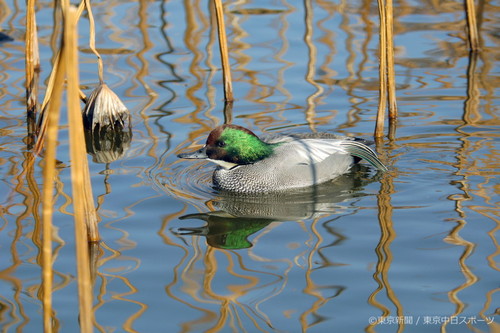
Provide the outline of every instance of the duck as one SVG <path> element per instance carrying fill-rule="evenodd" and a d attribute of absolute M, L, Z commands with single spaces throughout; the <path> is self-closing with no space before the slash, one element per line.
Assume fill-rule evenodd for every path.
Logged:
<path fill-rule="evenodd" d="M 177 154 L 178 158 L 187 159 L 202 159 L 218 164 L 212 175 L 213 184 L 216 189 L 230 192 L 245 193 L 263 193 L 280 192 L 309 187 L 321 184 L 332 180 L 348 172 L 353 165 L 363 160 L 382 172 L 387 171 L 387 167 L 381 162 L 377 155 L 368 145 L 366 140 L 324 132 L 320 133 L 274 134 L 260 137 L 250 130 L 241 126 L 233 124 L 225 124 L 215 128 L 209 133 L 205 145 L 200 149 L 192 152 Z"/>

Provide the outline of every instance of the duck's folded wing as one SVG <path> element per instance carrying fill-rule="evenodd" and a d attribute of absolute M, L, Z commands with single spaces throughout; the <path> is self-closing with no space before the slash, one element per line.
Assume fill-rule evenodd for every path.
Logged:
<path fill-rule="evenodd" d="M 289 151 L 294 151 L 300 164 L 307 164 L 309 165 L 321 162 L 330 156 L 336 154 L 347 154 L 358 157 L 366 161 L 379 170 L 386 171 L 387 169 L 379 159 L 373 150 L 369 147 L 360 142 L 352 140 L 338 139 L 327 140 L 323 139 L 307 139 L 303 140 L 295 140 L 289 143 L 291 150 Z"/>
<path fill-rule="evenodd" d="M 341 140 L 333 139 L 335 140 L 313 139 L 304 139 L 300 140 L 294 140 L 286 144 L 291 154 L 292 152 L 299 164 L 305 164 L 309 165 L 319 163 L 321 162 L 330 156 L 336 154 L 350 154 L 341 146 Z"/>

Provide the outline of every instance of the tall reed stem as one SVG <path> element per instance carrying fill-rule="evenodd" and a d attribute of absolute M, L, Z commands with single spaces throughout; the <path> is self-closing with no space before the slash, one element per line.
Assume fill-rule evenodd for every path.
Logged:
<path fill-rule="evenodd" d="M 219 44 L 222 64 L 223 76 L 224 89 L 225 101 L 230 103 L 234 101 L 232 85 L 231 69 L 230 68 L 228 51 L 226 33 L 224 20 L 224 16 L 223 5 L 221 0 L 214 0 L 218 32 L 219 40 Z"/>
<path fill-rule="evenodd" d="M 389 114 L 389 139 L 394 137 L 397 118 L 396 88 L 395 81 L 394 58 L 393 31 L 393 9 L 392 0 L 378 0 L 378 5 L 380 21 L 380 47 L 379 45 L 380 55 L 379 76 L 380 78 L 379 93 L 379 101 L 375 128 L 374 137 L 379 138 L 383 137 L 384 131 L 385 111 L 388 104 Z"/>
<path fill-rule="evenodd" d="M 379 48 L 380 52 L 379 59 L 379 99 L 377 115 L 374 135 L 377 139 L 383 136 L 384 130 L 385 113 L 387 102 L 387 47 L 386 49 L 387 41 L 387 36 L 385 27 L 387 24 L 386 19 L 386 15 L 384 7 L 385 5 L 384 0 L 378 0 L 378 5 L 380 21 L 379 33 L 380 43 Z"/>
<path fill-rule="evenodd" d="M 38 94 L 38 82 L 40 67 L 40 62 L 38 42 L 36 21 L 35 8 L 35 0 L 27 0 L 26 27 L 26 35 L 25 40 L 26 48 L 25 59 L 26 81 L 27 122 L 28 130 L 28 145 L 30 150 L 34 143 L 37 130 L 36 125 Z"/>
<path fill-rule="evenodd" d="M 65 63 L 67 68 L 68 96 L 68 111 L 71 165 L 71 174 L 74 210 L 77 266 L 80 313 L 80 324 L 82 332 L 92 332 L 93 328 L 92 295 L 92 288 L 89 263 L 87 229 L 85 221 L 89 225 L 89 213 L 95 215 L 95 208 L 89 206 L 89 199 L 93 201 L 92 196 L 88 197 L 88 193 L 90 181 L 85 146 L 82 117 L 79 102 L 79 82 L 77 48 L 77 31 L 76 27 L 77 9 L 68 5 L 65 12 L 65 27 L 64 31 Z"/>
<path fill-rule="evenodd" d="M 386 19 L 385 23 L 387 50 L 386 56 L 387 58 L 387 75 L 388 99 L 389 121 L 392 122 L 397 118 L 396 88 L 395 80 L 394 57 L 393 27 L 393 4 L 392 0 L 386 0 L 385 10 L 386 12 L 385 19 Z"/>
<path fill-rule="evenodd" d="M 468 29 L 470 49 L 473 51 L 479 51 L 480 47 L 478 28 L 476 17 L 476 12 L 475 7 L 474 0 L 465 0 L 466 4 L 466 13 Z"/>
<path fill-rule="evenodd" d="M 47 131 L 45 143 L 46 149 L 44 158 L 45 164 L 43 170 L 43 174 L 42 215 L 43 220 L 42 235 L 42 270 L 43 292 L 43 305 L 44 313 L 43 318 L 44 328 L 44 332 L 52 332 L 52 283 L 53 279 L 52 268 L 52 229 L 53 201 L 54 181 L 56 173 L 56 156 L 58 129 L 62 95 L 64 83 L 65 67 L 59 56 L 57 70 L 54 76 L 54 88 L 51 93 L 47 116 Z"/>

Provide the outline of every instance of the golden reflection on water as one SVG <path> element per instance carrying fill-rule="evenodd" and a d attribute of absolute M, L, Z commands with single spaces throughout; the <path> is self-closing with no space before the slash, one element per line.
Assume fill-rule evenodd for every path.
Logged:
<path fill-rule="evenodd" d="M 138 290 L 129 279 L 121 275 L 129 270 L 125 267 L 111 271 L 109 270 L 106 271 L 101 269 L 97 275 L 101 281 L 99 285 L 94 284 L 94 289 L 98 289 L 96 301 L 92 311 L 97 312 L 100 308 L 105 306 L 107 302 L 105 299 L 109 297 L 113 300 L 135 305 L 132 309 L 138 309 L 130 315 L 129 315 L 122 325 L 123 330 L 126 332 L 137 332 L 133 327 L 135 321 L 143 315 L 148 310 L 148 305 L 128 297 L 138 293 Z M 103 266 L 108 261 L 119 259 L 120 260 L 127 260 L 136 261 L 136 266 L 131 270 L 134 270 L 140 267 L 140 261 L 135 258 L 124 258 L 119 251 L 117 251 L 103 244 L 103 248 L 111 252 L 109 257 L 100 259 L 98 254 L 95 257 L 97 267 Z M 121 293 L 106 290 L 111 280 L 116 284 L 116 280 L 122 281 L 127 290 Z M 93 324 L 102 332 L 107 332 L 106 328 L 100 325 L 97 319 Z M 99 249 L 94 249 L 94 251 L 99 251 Z"/>
<path fill-rule="evenodd" d="M 352 286 L 323 285 L 315 279 L 318 256 L 330 266 L 341 266 L 321 251 L 330 245 L 328 237 L 347 238 L 342 233 L 324 232 L 322 216 L 294 221 L 304 233 L 303 244 L 287 243 L 288 250 L 300 249 L 288 256 L 286 250 L 280 258 L 263 255 L 258 249 L 265 239 L 279 232 L 280 223 L 269 222 L 253 233 L 247 252 L 214 247 L 205 237 L 172 234 L 171 225 L 194 208 L 201 212 L 217 210 L 210 199 L 209 174 L 204 163 L 188 165 L 171 159 L 177 151 L 202 144 L 209 130 L 221 122 L 220 67 L 216 53 L 217 43 L 210 6 L 202 1 L 177 2 L 185 16 L 185 27 L 175 26 L 168 15 L 174 2 L 161 2 L 161 29 L 152 30 L 157 8 L 155 3 L 142 0 L 125 11 L 117 1 L 97 4 L 101 11 L 99 19 L 109 32 L 98 41 L 99 52 L 113 59 L 127 59 L 117 64 L 110 63 L 110 77 L 129 99 L 136 98 L 134 137 L 128 156 L 148 158 L 145 164 L 130 164 L 137 179 L 133 189 L 151 186 L 163 187 L 168 196 L 182 199 L 181 206 L 165 215 L 157 232 L 165 247 L 180 251 L 172 271 L 163 279 L 165 295 L 173 306 L 181 304 L 197 312 L 189 321 L 177 322 L 182 332 L 236 330 L 279 330 L 280 318 L 263 310 L 290 287 L 292 271 L 300 270 L 305 278 L 297 288 L 299 297 L 308 296 L 309 302 L 300 307 L 286 306 L 278 310 L 284 318 L 296 320 L 302 331 L 314 330 L 321 322 L 320 317 L 337 296 L 347 293 Z M 491 130 L 499 125 L 495 93 L 499 81 L 494 76 L 496 51 L 486 45 L 481 53 L 468 53 L 462 41 L 465 37 L 461 3 L 430 1 L 415 6 L 400 4 L 394 28 L 396 35 L 431 31 L 455 34 L 458 39 L 436 41 L 435 56 L 415 57 L 402 47 L 397 49 L 398 75 L 402 76 L 400 101 L 405 103 L 399 137 L 378 150 L 394 168 L 381 178 L 376 205 L 381 236 L 373 250 L 377 259 L 372 271 L 373 290 L 364 297 L 374 313 L 386 317 L 407 315 L 406 299 L 396 292 L 397 277 L 390 274 L 394 264 L 396 209 L 420 208 L 424 205 L 396 206 L 398 188 L 407 171 L 398 169 L 398 161 L 409 151 L 431 151 L 444 147 L 453 153 L 454 161 L 439 159 L 438 155 L 420 155 L 418 159 L 428 167 L 446 173 L 453 169 L 455 192 L 447 195 L 447 201 L 454 203 L 454 217 L 445 221 L 454 223 L 442 240 L 461 249 L 460 256 L 448 258 L 459 267 L 464 281 L 450 284 L 446 294 L 455 316 L 467 314 L 468 302 L 463 294 L 478 284 L 482 277 L 474 268 L 478 260 L 485 260 L 492 271 L 498 272 L 500 222 L 495 204 L 500 191 L 496 182 L 500 168 L 494 141 L 500 136 Z M 335 5 L 328 1 L 306 2 L 299 5 L 283 1 L 275 4 L 280 10 L 256 9 L 249 0 L 226 4 L 226 16 L 235 85 L 241 87 L 233 112 L 233 120 L 264 131 L 306 125 L 312 130 L 329 123 L 341 132 L 368 132 L 362 126 L 374 114 L 365 114 L 378 80 L 372 76 L 377 63 L 374 52 L 377 36 L 373 2 L 363 1 L 357 7 L 344 0 Z M 6 141 L 1 147 L 8 158 L 0 157 L 3 175 L 11 187 L 0 210 L 0 232 L 11 231 L 10 244 L 4 244 L 3 256 L 10 255 L 9 264 L 0 270 L 0 281 L 7 282 L 13 293 L 0 296 L 3 328 L 21 330 L 36 318 L 28 302 L 41 301 L 39 280 L 15 275 L 25 264 L 39 265 L 40 234 L 38 161 L 33 162 L 28 153 L 17 153 L 23 139 L 20 100 L 24 78 L 19 73 L 18 55 L 23 54 L 23 45 L 16 43 L 2 48 L 2 78 L 10 87 L 1 87 L 0 121 L 6 125 L 0 132 Z M 151 309 L 136 280 L 127 276 L 133 272 L 140 272 L 143 264 L 136 243 L 124 222 L 138 214 L 140 206 L 164 194 L 148 194 L 113 211 L 106 208 L 107 200 L 118 192 L 112 188 L 113 166 L 106 166 L 102 194 L 97 198 L 101 230 L 119 233 L 112 241 L 101 243 L 92 256 L 95 297 L 94 312 L 107 314 L 116 301 L 128 311 L 123 322 L 114 323 L 114 327 L 131 333 Z M 474 253 L 481 244 L 467 238 L 472 213 L 494 224 L 485 235 L 493 249 L 483 259 Z M 57 174 L 54 197 L 60 216 L 69 216 L 72 201 L 63 175 Z M 24 10 L 0 0 L 0 23 L 10 31 L 17 31 Z M 436 103 L 453 100 L 464 101 L 463 117 L 439 117 L 439 109 L 424 103 L 427 98 Z M 466 90 L 464 94 L 455 92 L 456 77 L 442 69 L 453 70 L 462 59 L 468 59 Z M 287 72 L 303 66 L 300 80 L 308 92 L 300 105 L 294 97 L 296 87 L 289 87 Z M 478 296 L 484 303 L 478 316 L 490 318 L 499 289 L 495 287 Z M 297 32 L 307 56 L 300 65 L 290 59 L 291 43 L 287 37 Z M 434 17 L 438 13 L 453 13 L 457 18 L 453 21 L 407 24 L 413 14 Z M 74 283 L 71 272 L 54 270 L 54 291 L 64 291 Z M 53 34 L 41 38 L 41 45 L 56 51 L 61 20 L 55 17 Z M 252 21 L 268 17 L 269 36 L 253 36 Z M 55 234 L 54 257 L 56 262 L 73 243 Z M 328 106 L 339 90 L 346 91 L 349 110 Z M 159 63 L 171 69 L 172 78 L 150 79 Z M 406 132 L 416 117 L 430 128 L 418 134 Z M 167 56 L 175 53 L 180 44 L 186 48 L 186 55 L 176 63 L 170 63 Z M 272 62 L 273 71 L 255 71 L 252 64 L 263 61 Z M 375 332 L 384 327 L 381 323 L 368 324 L 365 318 L 360 319 L 366 331 Z M 54 312 L 54 331 L 61 331 L 62 311 L 56 308 Z M 169 104 L 182 99 L 190 112 L 176 112 Z M 164 122 L 167 118 L 169 126 L 187 128 L 176 139 Z M 101 324 L 97 315 L 95 326 L 101 332 L 108 332 L 107 324 Z M 256 48 L 272 55 L 261 58 L 250 51 Z M 171 40 L 170 34 L 182 28 L 181 40 Z M 338 15 L 340 19 L 339 30 L 329 27 Z M 450 136 L 460 142 L 460 146 L 449 148 Z M 304 13 L 303 22 L 294 22 L 298 10 Z M 441 331 L 454 330 L 450 325 L 442 325 Z M 346 57 L 341 69 L 337 59 L 342 56 Z M 324 290 L 334 287 L 335 291 L 332 297 Z M 492 9 L 491 2 L 485 1 L 485 11 Z M 59 171 L 64 172 L 68 166 L 61 162 Z M 397 327 L 398 333 L 405 330 L 405 323 Z M 116 280 L 125 287 L 116 291 Z M 498 324 L 491 323 L 490 330 L 498 330 Z M 222 289 L 219 278 L 228 280 Z M 429 96 L 435 87 L 438 91 L 435 96 Z M 151 54 L 162 48 L 165 53 Z M 115 169 L 126 168 L 126 162 Z"/>
<path fill-rule="evenodd" d="M 465 280 L 464 283 L 452 289 L 448 294 L 450 301 L 456 304 L 455 316 L 461 315 L 467 305 L 459 298 L 459 292 L 474 285 L 479 279 L 467 263 L 476 248 L 476 244 L 463 238 L 460 233 L 468 224 L 467 220 L 466 203 L 476 197 L 481 197 L 485 203 L 492 203 L 490 194 L 482 190 L 486 184 L 493 182 L 498 173 L 489 171 L 499 169 L 498 157 L 493 152 L 495 148 L 491 143 L 492 137 L 500 137 L 499 133 L 488 133 L 489 137 L 477 141 L 469 139 L 470 127 L 476 128 L 480 132 L 482 126 L 499 126 L 500 122 L 496 119 L 481 121 L 482 117 L 479 112 L 480 94 L 479 86 L 488 87 L 488 82 L 481 82 L 476 73 L 478 54 L 471 52 L 469 56 L 469 64 L 467 74 L 467 97 L 464 104 L 463 124 L 457 127 L 457 132 L 462 135 L 462 143 L 457 150 L 456 176 L 463 178 L 457 182 L 462 193 L 451 195 L 448 199 L 455 202 L 455 209 L 459 218 L 453 220 L 457 224 L 443 241 L 463 247 L 463 251 L 458 261 Z M 491 150 L 492 154 L 482 154 L 488 160 L 482 161 L 487 168 L 486 170 L 477 165 L 474 161 L 470 161 L 469 156 L 483 149 Z M 471 210 L 481 214 L 493 212 L 492 208 L 487 206 L 473 208 L 469 206 Z M 481 176 L 485 181 L 477 184 L 478 189 L 474 190 L 470 180 L 473 176 Z M 485 307 L 479 314 L 485 321 L 488 315 L 483 312 L 489 307 L 490 298 L 486 297 Z M 495 254 L 500 253 L 500 248 L 496 239 L 492 233 L 488 233 L 496 249 Z M 500 223 L 499 218 L 494 218 L 493 215 L 488 219 L 493 221 L 498 225 L 492 230 L 499 229 Z M 492 261 L 487 260 L 492 269 L 500 271 Z M 498 329 L 500 325 L 492 322 L 491 329 Z M 500 191 L 496 191 L 497 197 Z M 491 92 L 492 89 L 485 89 Z"/>
<path fill-rule="evenodd" d="M 316 254 L 319 250 L 324 240 L 321 234 L 317 229 L 318 219 L 312 220 L 311 229 L 311 237 L 315 237 L 316 241 L 307 255 L 307 259 L 306 263 L 305 274 L 306 285 L 304 289 L 304 293 L 312 296 L 317 299 L 313 303 L 311 307 L 300 315 L 300 319 L 301 327 L 302 331 L 307 331 L 308 328 L 312 326 L 308 323 L 310 315 L 316 315 L 318 311 L 329 299 L 324 297 L 321 291 L 321 286 L 316 284 L 312 276 L 314 266 L 314 258 Z"/>
<path fill-rule="evenodd" d="M 377 300 L 377 296 L 380 292 L 384 291 L 387 297 L 396 308 L 396 316 L 400 317 L 404 315 L 402 306 L 391 286 L 389 278 L 389 271 L 393 259 L 392 252 L 390 247 L 396 236 L 393 224 L 393 207 L 391 203 L 391 198 L 395 191 L 392 177 L 388 173 L 380 180 L 381 184 L 379 194 L 377 195 L 378 217 L 381 233 L 380 240 L 375 250 L 378 260 L 375 268 L 375 272 L 373 276 L 378 285 L 377 289 L 372 293 L 368 299 L 368 303 L 381 310 L 381 318 L 385 318 L 391 314 L 389 307 Z M 367 332 L 374 332 L 374 327 L 380 323 L 375 321 L 367 327 Z M 404 323 L 398 326 L 398 332 L 404 331 Z"/>

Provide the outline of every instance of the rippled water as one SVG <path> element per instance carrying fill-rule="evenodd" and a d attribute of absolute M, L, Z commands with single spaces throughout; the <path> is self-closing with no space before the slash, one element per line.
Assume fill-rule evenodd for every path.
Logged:
<path fill-rule="evenodd" d="M 399 118 L 395 140 L 384 139 L 376 148 L 391 171 L 381 176 L 365 165 L 319 189 L 280 196 L 237 197 L 216 192 L 211 186 L 212 164 L 176 159 L 176 154 L 200 147 L 211 128 L 224 123 L 222 82 L 216 34 L 210 13 L 210 1 L 158 2 L 94 1 L 93 7 L 98 33 L 96 44 L 103 57 L 106 82 L 122 99 L 132 113 L 133 133 L 111 163 L 102 163 L 104 153 L 88 156 L 102 239 L 95 258 L 94 295 L 95 330 L 103 332 L 346 332 L 499 331 L 499 175 L 498 64 L 499 54 L 498 3 L 482 0 L 478 5 L 482 50 L 477 54 L 468 53 L 463 2 L 413 1 L 395 4 L 396 75 Z M 232 122 L 262 133 L 326 131 L 371 138 L 378 101 L 378 20 L 376 2 L 300 1 L 226 1 L 226 19 L 236 100 L 232 112 Z M 40 216 L 42 158 L 29 166 L 26 145 L 24 62 L 25 3 L 11 0 L 0 2 L 0 29 L 13 39 L 0 41 L 0 326 L 3 331 L 42 331 Z M 76 332 L 79 327 L 68 139 L 65 124 L 60 132 L 55 197 L 54 287 L 53 300 L 55 332 Z M 42 66 L 40 83 L 42 97 L 58 42 L 59 19 L 53 16 L 52 2 L 40 1 L 36 9 Z M 88 47 L 88 21 L 84 15 L 79 28 L 81 89 L 87 94 L 98 84 L 96 60 Z"/>

